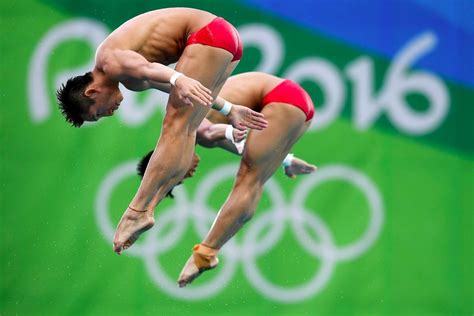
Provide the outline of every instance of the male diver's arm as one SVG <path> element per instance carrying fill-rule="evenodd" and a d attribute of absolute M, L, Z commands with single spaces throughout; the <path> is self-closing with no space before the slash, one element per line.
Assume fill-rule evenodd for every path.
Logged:
<path fill-rule="evenodd" d="M 171 90 L 172 85 L 169 83 L 164 83 L 153 81 L 149 81 L 150 88 L 156 89 L 169 94 Z"/>
<path fill-rule="evenodd" d="M 268 122 L 264 118 L 264 114 L 254 111 L 247 107 L 240 105 L 232 103 L 219 96 L 215 100 L 211 107 L 216 110 L 227 116 L 234 127 L 241 130 L 245 130 L 247 128 L 262 130 L 268 126 Z"/>
<path fill-rule="evenodd" d="M 127 83 L 125 85 L 129 90 L 138 91 L 142 91 L 150 89 L 154 89 L 159 90 L 165 93 L 169 94 L 171 90 L 172 85 L 169 83 L 165 83 L 148 80 L 149 81 L 140 81 L 137 85 L 135 82 L 131 85 Z"/>
<path fill-rule="evenodd" d="M 243 131 L 235 129 L 230 125 L 226 124 L 214 124 L 210 122 L 206 117 L 201 123 L 197 131 L 197 135 L 196 139 L 198 144 L 204 147 L 211 148 L 216 147 L 220 147 L 224 149 L 234 153 L 239 154 L 237 144 L 241 142 L 247 136 L 247 130 Z"/>
<path fill-rule="evenodd" d="M 133 51 L 127 50 L 113 50 L 103 63 L 103 69 L 106 74 L 119 81 L 133 79 L 141 80 L 159 83 L 169 83 L 177 88 L 178 95 L 181 100 L 187 104 L 192 106 L 192 101 L 197 102 L 203 105 L 211 105 L 213 99 L 210 90 L 197 81 L 182 74 L 162 64 L 148 61 L 141 55 Z"/>
<path fill-rule="evenodd" d="M 135 91 L 144 91 L 150 89 L 155 89 L 169 94 L 171 89 L 171 84 L 169 83 L 162 83 L 154 81 L 146 80 L 134 80 L 130 81 L 124 80 L 121 82 L 128 90 Z"/>

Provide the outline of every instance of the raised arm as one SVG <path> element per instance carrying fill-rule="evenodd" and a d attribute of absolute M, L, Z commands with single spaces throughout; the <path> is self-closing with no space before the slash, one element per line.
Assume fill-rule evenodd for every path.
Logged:
<path fill-rule="evenodd" d="M 171 85 L 176 87 L 180 99 L 187 104 L 192 106 L 192 102 L 196 102 L 206 106 L 212 105 L 213 98 L 210 90 L 197 81 L 182 74 L 166 66 L 159 63 L 152 63 L 148 61 L 141 55 L 133 51 L 127 50 L 114 50 L 107 53 L 104 58 L 102 68 L 105 73 L 113 79 L 126 82 L 126 81 L 137 80 L 147 82 L 150 88 L 156 87 L 163 91 L 167 87 L 167 83 L 171 83 Z"/>

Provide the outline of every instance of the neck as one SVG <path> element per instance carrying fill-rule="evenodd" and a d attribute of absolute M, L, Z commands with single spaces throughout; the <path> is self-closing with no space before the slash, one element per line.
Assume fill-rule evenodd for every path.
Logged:
<path fill-rule="evenodd" d="M 120 82 L 111 79 L 107 76 L 105 74 L 103 71 L 97 68 L 95 68 L 92 70 L 92 74 L 94 79 L 93 84 L 96 84 L 100 86 L 111 86 L 118 87 L 118 83 Z"/>

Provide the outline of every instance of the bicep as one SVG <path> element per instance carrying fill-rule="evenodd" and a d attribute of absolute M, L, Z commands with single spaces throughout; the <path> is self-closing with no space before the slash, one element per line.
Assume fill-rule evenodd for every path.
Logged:
<path fill-rule="evenodd" d="M 118 50 L 114 52 L 113 57 L 110 62 L 108 62 L 104 68 L 104 71 L 112 78 L 119 81 L 141 81 L 146 82 L 147 88 L 154 88 L 169 93 L 170 89 L 169 78 L 174 71 L 170 68 L 164 65 L 157 63 L 152 63 L 147 60 L 141 55 L 133 51 L 127 50 Z"/>
<path fill-rule="evenodd" d="M 117 61 L 120 65 L 121 71 L 124 76 L 128 76 L 135 79 L 153 81 L 160 83 L 165 83 L 169 82 L 171 75 L 176 71 L 162 64 L 155 62 L 150 62 L 141 55 L 133 51 L 125 50 L 116 52 L 116 57 Z"/>
<path fill-rule="evenodd" d="M 116 50 L 113 54 L 107 61 L 107 62 L 103 68 L 105 73 L 114 79 L 122 81 L 127 79 L 144 80 L 146 79 L 147 68 L 148 68 L 150 63 L 141 55 L 133 51 L 127 50 Z"/>

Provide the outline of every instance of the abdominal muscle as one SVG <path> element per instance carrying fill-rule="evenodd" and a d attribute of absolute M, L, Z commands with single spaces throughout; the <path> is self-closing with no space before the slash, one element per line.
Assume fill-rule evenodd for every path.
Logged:
<path fill-rule="evenodd" d="M 211 22 L 215 15 L 204 11 L 184 8 L 171 8 L 152 11 L 140 15 L 126 22 L 109 35 L 102 45 L 100 49 L 121 49 L 134 51 L 142 55 L 150 62 L 157 62 L 167 65 L 178 61 L 186 45 L 186 42 L 189 35 Z"/>

